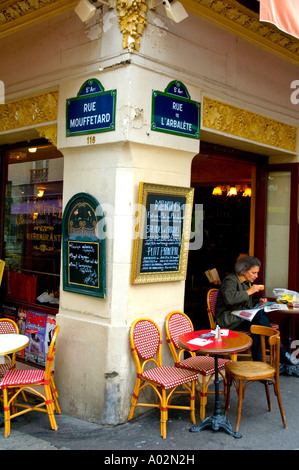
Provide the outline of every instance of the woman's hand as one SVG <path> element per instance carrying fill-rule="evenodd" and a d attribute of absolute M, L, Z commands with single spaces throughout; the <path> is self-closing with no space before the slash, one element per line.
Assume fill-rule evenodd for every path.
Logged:
<path fill-rule="evenodd" d="M 259 285 L 253 284 L 252 285 L 246 292 L 247 292 L 249 296 L 254 294 L 260 291 Z"/>

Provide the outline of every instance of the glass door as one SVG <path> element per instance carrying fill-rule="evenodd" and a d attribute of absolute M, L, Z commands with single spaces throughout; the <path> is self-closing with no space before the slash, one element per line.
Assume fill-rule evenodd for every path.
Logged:
<path fill-rule="evenodd" d="M 269 165 L 266 170 L 264 191 L 265 197 L 265 221 L 264 226 L 265 230 L 264 241 L 265 245 L 264 252 L 264 263 L 265 295 L 268 297 L 273 297 L 273 288 L 284 288 L 292 290 L 298 290 L 298 265 L 297 261 L 298 255 L 298 164 L 281 164 L 279 165 Z M 257 225 L 261 227 L 263 223 Z"/>

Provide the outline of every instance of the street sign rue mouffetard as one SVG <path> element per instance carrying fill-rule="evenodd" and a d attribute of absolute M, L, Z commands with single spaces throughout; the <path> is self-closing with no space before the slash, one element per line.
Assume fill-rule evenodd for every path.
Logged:
<path fill-rule="evenodd" d="M 190 99 L 190 95 L 186 87 L 182 82 L 176 80 L 169 83 L 164 92 L 162 92 L 155 90 L 152 91 L 152 110 L 151 129 L 154 131 L 167 133 L 196 139 L 200 139 L 200 103 Z"/>
<path fill-rule="evenodd" d="M 81 87 L 76 97 L 66 99 L 66 137 L 95 133 L 111 131 L 115 130 L 115 115 L 117 91 L 113 90 L 105 91 L 101 83 L 96 79 L 88 79 Z"/>
<path fill-rule="evenodd" d="M 111 131 L 115 130 L 115 122 L 116 102 L 117 90 L 112 90 L 106 91 L 99 80 L 93 78 L 86 81 L 81 87 L 76 97 L 66 99 L 66 137 L 103 132 Z M 197 139 L 200 137 L 200 103 L 190 99 L 190 95 L 185 85 L 177 79 L 168 84 L 164 92 L 156 90 L 152 90 L 152 105 L 151 128 L 154 131 L 167 133 Z"/>

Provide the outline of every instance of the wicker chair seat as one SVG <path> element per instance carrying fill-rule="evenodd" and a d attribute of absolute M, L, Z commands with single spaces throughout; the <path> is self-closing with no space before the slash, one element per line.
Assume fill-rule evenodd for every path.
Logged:
<path fill-rule="evenodd" d="M 7 388 L 9 386 L 26 385 L 43 384 L 44 380 L 45 372 L 44 370 L 8 370 L 5 374 L 0 384 L 1 389 Z"/>
<path fill-rule="evenodd" d="M 201 375 L 208 376 L 215 373 L 215 365 L 214 358 L 209 356 L 193 356 L 195 357 L 190 357 L 176 364 L 179 369 L 180 367 L 195 371 L 198 371 Z M 218 370 L 223 370 L 226 363 L 231 362 L 229 359 L 225 359 L 219 358 L 218 361 Z"/>
<path fill-rule="evenodd" d="M 189 380 L 197 380 L 198 375 L 196 372 L 192 372 L 188 370 L 185 370 L 170 366 L 163 366 L 152 369 L 146 371 L 142 373 L 140 377 L 148 380 L 157 384 L 166 390 L 176 387 L 185 383 Z"/>

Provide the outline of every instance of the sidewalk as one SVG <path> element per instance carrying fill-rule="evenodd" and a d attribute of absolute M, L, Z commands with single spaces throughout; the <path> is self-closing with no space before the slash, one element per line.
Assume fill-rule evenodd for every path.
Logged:
<path fill-rule="evenodd" d="M 153 410 L 122 425 L 114 426 L 105 426 L 78 419 L 62 414 L 56 416 L 59 429 L 55 431 L 51 430 L 47 414 L 34 412 L 26 414 L 11 423 L 11 436 L 4 439 L 4 428 L 0 426 L 0 450 L 103 450 L 103 458 L 114 459 L 119 455 L 150 455 L 145 452 L 137 453 L 132 451 L 155 451 L 153 455 L 165 451 L 165 455 L 174 454 L 180 451 L 190 451 L 185 454 L 198 456 L 196 450 L 299 450 L 299 408 L 298 404 L 299 388 L 299 377 L 293 376 L 281 375 L 281 389 L 282 399 L 288 425 L 288 429 L 284 429 L 273 389 L 271 389 L 272 412 L 268 412 L 266 397 L 263 384 L 257 383 L 252 384 L 247 388 L 243 405 L 240 432 L 243 438 L 237 439 L 228 435 L 223 431 L 215 431 L 208 429 L 195 433 L 188 432 L 191 424 L 189 411 L 181 410 L 170 410 L 167 426 L 167 439 L 162 439 L 160 435 L 160 418 L 158 410 Z M 234 428 L 237 408 L 237 395 L 233 387 L 231 393 L 231 404 L 228 416 Z M 207 415 L 213 414 L 213 395 L 208 396 Z M 199 414 L 199 407 L 197 402 L 197 417 Z"/>

